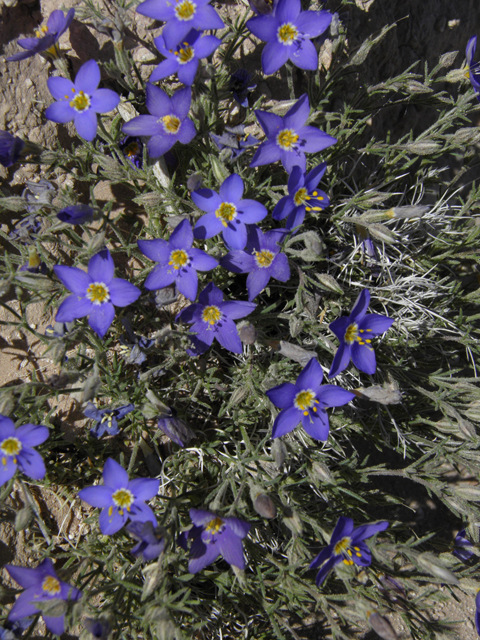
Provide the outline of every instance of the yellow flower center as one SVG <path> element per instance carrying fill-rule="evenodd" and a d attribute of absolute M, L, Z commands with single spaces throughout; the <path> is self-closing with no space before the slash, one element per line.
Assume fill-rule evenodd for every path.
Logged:
<path fill-rule="evenodd" d="M 237 210 L 235 205 L 227 202 L 223 202 L 215 212 L 216 217 L 221 219 L 223 226 L 227 228 L 228 222 L 229 222 L 236 218 L 237 214 Z"/>
<path fill-rule="evenodd" d="M 187 21 L 192 19 L 195 13 L 196 8 L 196 4 L 190 0 L 182 0 L 179 2 L 177 1 L 177 5 L 175 8 L 175 13 L 178 20 Z"/>
<path fill-rule="evenodd" d="M 334 549 L 334 554 L 338 556 L 345 552 L 349 547 L 350 545 L 351 540 L 349 537 L 345 537 L 335 544 Z"/>
<path fill-rule="evenodd" d="M 215 324 L 220 320 L 221 316 L 221 312 L 218 307 L 214 306 L 206 306 L 202 313 L 202 318 L 204 322 L 208 323 L 213 326 Z"/>
<path fill-rule="evenodd" d="M 170 255 L 170 260 L 168 264 L 173 266 L 177 270 L 184 266 L 188 263 L 188 254 L 183 250 L 174 250 Z"/>
<path fill-rule="evenodd" d="M 344 340 L 347 344 L 351 344 L 357 339 L 358 333 L 358 325 L 355 323 L 353 323 L 348 326 L 346 331 L 345 333 Z"/>
<path fill-rule="evenodd" d="M 110 299 L 109 290 L 105 284 L 97 282 L 93 282 L 87 289 L 86 297 L 95 305 L 100 305 L 106 302 Z"/>
<path fill-rule="evenodd" d="M 176 134 L 181 125 L 181 121 L 177 116 L 173 115 L 167 115 L 159 119 L 163 122 L 164 130 L 168 133 L 172 134 Z"/>
<path fill-rule="evenodd" d="M 60 583 L 58 579 L 52 576 L 47 576 L 44 580 L 42 584 L 42 590 L 53 596 L 59 594 L 61 590 Z"/>
<path fill-rule="evenodd" d="M 271 251 L 265 249 L 259 252 L 255 252 L 255 258 L 256 262 L 259 267 L 265 268 L 270 266 L 275 256 Z"/>
<path fill-rule="evenodd" d="M 41 259 L 35 247 L 30 247 L 29 249 L 28 268 L 37 268 L 39 267 L 41 263 Z"/>
<path fill-rule="evenodd" d="M 218 533 L 222 527 L 224 523 L 223 522 L 219 517 L 216 517 L 210 521 L 205 527 L 205 530 L 213 535 L 214 535 Z"/>
<path fill-rule="evenodd" d="M 175 52 L 175 55 L 178 56 L 178 60 L 180 64 L 185 64 L 191 61 L 194 57 L 194 49 L 185 42 L 184 44 L 184 48 L 180 48 L 178 52 Z"/>
<path fill-rule="evenodd" d="M 126 508 L 128 511 L 135 498 L 133 495 L 128 489 L 119 489 L 112 494 L 112 499 L 115 504 L 122 509 Z"/>
<path fill-rule="evenodd" d="M 294 202 L 296 206 L 300 206 L 300 205 L 304 204 L 307 199 L 307 197 L 308 193 L 306 188 L 300 188 L 296 193 L 294 197 Z"/>
<path fill-rule="evenodd" d="M 13 456 L 17 455 L 22 450 L 22 446 L 21 441 L 14 437 L 10 437 L 2 441 L 0 446 L 0 450 L 6 455 Z"/>
<path fill-rule="evenodd" d="M 37 38 L 41 38 L 45 36 L 45 35 L 48 31 L 48 27 L 45 25 L 35 31 L 35 35 Z"/>
<path fill-rule="evenodd" d="M 130 158 L 135 156 L 139 154 L 140 150 L 139 144 L 136 142 L 130 142 L 124 149 L 124 154 Z"/>
<path fill-rule="evenodd" d="M 309 389 L 308 390 L 304 390 L 298 393 L 295 398 L 293 403 L 296 408 L 308 414 L 308 409 L 312 407 L 316 401 L 315 399 L 316 397 L 315 393 Z M 313 408 L 316 409 L 316 407 Z"/>
<path fill-rule="evenodd" d="M 73 97 L 69 104 L 74 109 L 79 112 L 83 112 L 89 108 L 91 103 L 89 95 L 84 93 L 83 91 L 79 91 L 79 93 Z"/>
<path fill-rule="evenodd" d="M 464 72 L 464 76 L 468 79 L 470 79 L 470 71 L 467 67 Z"/>
<path fill-rule="evenodd" d="M 282 44 L 287 45 L 291 45 L 298 36 L 298 29 L 293 24 L 289 23 L 285 23 L 279 28 L 277 33 L 278 41 Z"/>
<path fill-rule="evenodd" d="M 281 130 L 277 136 L 277 143 L 282 149 L 287 150 L 291 150 L 292 146 L 296 143 L 299 137 L 293 130 L 289 129 Z"/>

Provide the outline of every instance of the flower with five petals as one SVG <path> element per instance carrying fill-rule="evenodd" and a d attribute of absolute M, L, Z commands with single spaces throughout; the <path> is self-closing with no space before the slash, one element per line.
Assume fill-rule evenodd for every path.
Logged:
<path fill-rule="evenodd" d="M 37 53 L 46 51 L 55 57 L 58 53 L 56 43 L 60 37 L 69 27 L 74 17 L 75 11 L 72 7 L 65 16 L 62 10 L 54 10 L 50 15 L 46 25 L 39 28 L 36 32 L 36 38 L 30 38 L 20 39 L 16 41 L 25 51 L 17 53 L 7 58 L 7 61 L 19 61 L 33 56 Z"/>
<path fill-rule="evenodd" d="M 12 420 L 6 416 L 0 415 L 0 486 L 4 484 L 14 476 L 17 466 L 28 476 L 34 479 L 44 479 L 46 471 L 42 456 L 32 448 L 42 443 L 49 437 L 49 429 L 41 425 L 26 424 L 16 428 Z"/>

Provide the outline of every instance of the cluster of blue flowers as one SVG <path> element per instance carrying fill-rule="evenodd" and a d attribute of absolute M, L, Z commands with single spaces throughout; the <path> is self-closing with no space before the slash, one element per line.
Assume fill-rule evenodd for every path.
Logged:
<path fill-rule="evenodd" d="M 202 213 L 194 227 L 184 218 L 167 239 L 138 239 L 139 252 L 156 263 L 143 285 L 150 292 L 173 286 L 191 303 L 180 311 L 175 320 L 190 325 L 190 356 L 205 354 L 215 339 L 224 349 L 237 354 L 244 350 L 235 321 L 251 314 L 257 306 L 254 301 L 272 279 L 285 284 L 291 277 L 290 266 L 282 246 L 287 238 L 298 231 L 308 213 L 329 207 L 328 195 L 317 187 L 328 169 L 323 161 L 307 171 L 306 154 L 317 154 L 338 142 L 334 137 L 307 123 L 310 113 L 309 95 L 303 94 L 283 117 L 267 111 L 254 111 L 265 136 L 249 163 L 251 168 L 280 161 L 287 173 L 288 194 L 280 199 L 272 213 L 273 221 L 286 220 L 285 227 L 262 231 L 258 225 L 269 213 L 262 203 L 244 197 L 244 180 L 234 172 L 215 190 L 197 187 L 191 193 L 192 201 Z M 153 41 L 165 60 L 158 65 L 146 86 L 145 105 L 150 115 L 138 115 L 123 125 L 125 155 L 133 159 L 139 155 L 140 136 L 145 138 L 149 157 L 158 159 L 177 143 L 190 144 L 197 132 L 189 116 L 193 84 L 200 60 L 211 56 L 221 44 L 220 38 L 202 32 L 223 28 L 223 22 L 207 0 L 146 0 L 136 8 L 140 14 L 164 22 L 163 32 Z M 103 467 L 103 484 L 83 488 L 77 495 L 90 506 L 101 509 L 98 524 L 103 535 L 112 535 L 125 527 L 138 542 L 131 553 L 149 562 L 164 551 L 165 538 L 154 511 L 146 503 L 158 494 L 159 480 L 151 478 L 130 479 L 125 469 L 109 457 Z M 125 279 L 115 277 L 115 264 L 106 246 L 90 258 L 87 271 L 66 265 L 56 265 L 53 272 L 70 293 L 59 306 L 55 320 L 61 327 L 87 316 L 90 328 L 103 339 L 115 318 L 115 307 L 123 308 L 135 303 L 143 292 Z M 288 60 L 301 69 L 317 70 L 318 56 L 312 40 L 326 31 L 332 19 L 328 11 L 302 11 L 300 0 L 251 1 L 256 15 L 245 23 L 252 34 L 266 43 L 262 56 L 263 73 L 274 74 Z M 268 390 L 265 395 L 280 410 L 273 423 L 272 438 L 281 437 L 301 425 L 312 438 L 325 442 L 330 434 L 327 409 L 347 405 L 355 394 L 334 384 L 323 384 L 323 369 L 313 357 L 293 382 L 285 382 Z M 55 123 L 73 122 L 79 136 L 90 143 L 97 135 L 97 115 L 113 111 L 121 99 L 113 90 L 100 88 L 100 67 L 91 59 L 79 69 L 74 81 L 58 76 L 48 79 L 48 88 L 55 101 L 46 109 L 45 116 Z M 243 520 L 200 509 L 190 509 L 191 528 L 179 536 L 178 543 L 189 552 L 188 571 L 197 573 L 220 557 L 241 571 L 246 567 L 242 542 L 252 526 Z M 379 314 L 367 314 L 371 293 L 363 288 L 350 313 L 331 322 L 330 329 L 340 342 L 327 376 L 334 379 L 352 362 L 359 371 L 373 376 L 377 366 L 372 340 L 390 329 L 394 319 Z M 45 426 L 28 424 L 16 428 L 10 418 L 0 415 L 0 485 L 10 481 L 18 468 L 31 479 L 45 478 L 44 462 L 34 447 L 46 441 L 49 432 Z M 355 527 L 351 518 L 341 516 L 327 544 L 309 566 L 318 570 L 317 585 L 321 586 L 331 570 L 339 563 L 364 567 L 371 564 L 371 552 L 364 540 L 388 528 L 387 521 Z M 9 613 L 11 623 L 42 612 L 37 603 L 52 599 L 77 601 L 82 592 L 59 579 L 50 560 L 46 559 L 35 569 L 7 566 L 10 575 L 25 589 Z M 55 10 L 37 37 L 18 41 L 25 50 L 8 59 L 19 60 L 43 51 L 58 55 L 56 42 L 74 18 L 73 8 L 67 15 Z M 237 274 L 246 274 L 248 300 L 224 300 L 224 292 L 211 281 L 198 293 L 198 272 L 210 272 L 219 266 Z M 96 422 L 90 431 L 96 438 L 119 433 L 118 421 L 134 410 L 133 403 L 112 409 L 100 409 L 90 402 L 85 409 L 85 415 Z M 0 131 L 0 161 L 7 167 L 15 163 L 25 151 L 26 142 Z M 63 222 L 82 225 L 94 219 L 97 213 L 88 204 L 65 207 L 57 216 Z M 227 253 L 218 259 L 193 245 L 221 234 Z M 480 96 L 480 76 L 473 62 L 476 41 L 473 37 L 466 48 L 472 85 Z M 185 86 L 170 96 L 153 83 L 175 74 Z M 174 414 L 162 418 L 158 425 L 182 446 Z M 244 76 L 235 87 L 237 101 L 247 107 L 251 78 Z M 64 632 L 64 613 L 55 616 L 43 614 L 47 628 L 58 635 Z M 220 137 L 214 143 L 230 148 L 234 160 L 257 140 L 241 145 Z M 139 348 L 136 363 L 140 363 L 140 340 L 131 330 L 130 344 Z M 32 269 L 40 268 L 38 254 L 32 255 Z M 457 542 L 466 558 L 468 543 Z M 229 131 L 225 134 L 236 140 L 239 132 Z"/>

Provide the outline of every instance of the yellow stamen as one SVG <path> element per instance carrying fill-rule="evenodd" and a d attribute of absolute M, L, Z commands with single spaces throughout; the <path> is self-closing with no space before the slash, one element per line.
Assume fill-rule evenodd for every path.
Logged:
<path fill-rule="evenodd" d="M 130 507 L 134 500 L 134 495 L 127 489 L 123 488 L 119 489 L 112 494 L 112 499 L 115 504 L 122 509 L 128 507 Z"/>
<path fill-rule="evenodd" d="M 176 134 L 181 125 L 181 121 L 177 116 L 173 115 L 167 115 L 159 119 L 162 121 L 165 132 L 171 134 Z"/>
<path fill-rule="evenodd" d="M 304 390 L 298 393 L 295 398 L 293 403 L 296 408 L 304 412 L 304 415 L 308 415 L 308 410 L 313 406 L 314 402 L 319 402 L 315 400 L 315 394 L 312 390 L 308 389 L 309 390 Z"/>
<path fill-rule="evenodd" d="M 4 440 L 0 445 L 0 449 L 4 455 L 14 456 L 17 455 L 22 449 L 22 444 L 19 439 L 13 437 L 9 437 Z M 6 464 L 6 461 L 3 463 Z M 2 459 L 5 460 L 5 458 Z"/>
<path fill-rule="evenodd" d="M 218 208 L 215 212 L 215 217 L 220 218 L 224 227 L 228 227 L 228 223 L 235 219 L 237 215 L 237 211 L 236 206 L 230 203 L 226 202 L 222 202 Z"/>
<path fill-rule="evenodd" d="M 258 266 L 264 268 L 269 267 L 274 259 L 275 255 L 270 251 L 265 249 L 259 252 L 255 252 L 255 259 Z"/>
<path fill-rule="evenodd" d="M 188 45 L 184 47 L 186 48 L 181 48 L 178 53 L 175 54 L 178 55 L 178 60 L 180 64 L 185 64 L 191 61 L 194 57 L 194 51 L 192 47 Z"/>
<path fill-rule="evenodd" d="M 176 0 L 177 4 L 175 8 L 175 12 L 177 19 L 184 21 L 190 21 L 194 16 L 196 8 L 196 4 L 190 0 L 181 0 L 180 2 Z"/>
<path fill-rule="evenodd" d="M 42 584 L 42 590 L 46 592 L 50 595 L 56 595 L 61 592 L 61 588 L 60 583 L 58 579 L 52 576 L 47 576 L 44 580 Z"/>
<path fill-rule="evenodd" d="M 306 188 L 300 188 L 296 193 L 294 197 L 294 202 L 296 206 L 300 206 L 300 205 L 304 204 L 305 201 L 310 199 L 310 197 L 306 194 L 308 193 Z"/>
<path fill-rule="evenodd" d="M 284 129 L 278 133 L 277 138 L 277 142 L 278 146 L 283 149 L 289 151 L 298 140 L 299 136 L 293 130 L 289 129 Z"/>
<path fill-rule="evenodd" d="M 45 36 L 45 35 L 48 31 L 48 26 L 45 25 L 39 28 L 40 29 L 35 30 L 35 35 L 37 38 L 41 38 Z"/>
<path fill-rule="evenodd" d="M 218 307 L 214 306 L 206 306 L 202 313 L 202 317 L 203 321 L 208 323 L 213 326 L 220 320 L 221 316 L 221 312 Z"/>
<path fill-rule="evenodd" d="M 347 344 L 352 344 L 357 337 L 358 329 L 358 325 L 355 323 L 353 323 L 348 326 L 346 331 L 345 334 L 344 339 Z"/>
<path fill-rule="evenodd" d="M 218 533 L 222 527 L 224 523 L 223 522 L 219 517 L 216 517 L 210 521 L 205 527 L 205 530 L 213 535 L 214 535 Z"/>
<path fill-rule="evenodd" d="M 298 36 L 298 30 L 295 25 L 289 23 L 285 23 L 279 28 L 277 33 L 278 41 L 282 44 L 287 45 L 291 45 Z"/>
<path fill-rule="evenodd" d="M 89 95 L 85 94 L 83 91 L 79 91 L 79 92 L 69 103 L 72 108 L 79 112 L 83 112 L 89 108 L 91 103 Z"/>
<path fill-rule="evenodd" d="M 346 551 L 347 551 L 350 545 L 351 540 L 349 537 L 345 537 L 335 544 L 334 549 L 334 554 L 336 555 L 340 555 Z"/>
<path fill-rule="evenodd" d="M 107 286 L 104 283 L 94 282 L 87 289 L 86 297 L 91 300 L 94 305 L 100 305 L 110 299 L 109 290 Z"/>
<path fill-rule="evenodd" d="M 188 254 L 183 250 L 175 250 L 170 254 L 170 258 L 169 265 L 173 266 L 175 270 L 177 270 L 185 266 L 188 262 Z"/>

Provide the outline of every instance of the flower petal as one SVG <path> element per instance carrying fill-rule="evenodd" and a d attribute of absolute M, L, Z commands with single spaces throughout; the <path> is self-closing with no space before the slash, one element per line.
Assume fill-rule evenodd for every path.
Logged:
<path fill-rule="evenodd" d="M 14 458 L 11 456 L 4 456 L 0 458 L 0 486 L 1 486 L 10 480 L 14 476 L 17 469 L 17 463 L 14 462 Z"/>
<path fill-rule="evenodd" d="M 218 303 L 216 303 L 222 313 L 229 319 L 238 319 L 243 318 L 248 315 L 256 308 L 256 304 L 250 302 L 242 301 L 227 301 Z"/>
<path fill-rule="evenodd" d="M 323 150 L 337 143 L 337 139 L 315 127 L 311 126 L 304 126 L 297 132 L 302 142 L 302 151 L 308 153 L 315 153 Z"/>
<path fill-rule="evenodd" d="M 245 562 L 242 543 L 238 536 L 227 527 L 223 533 L 219 536 L 217 544 L 221 554 L 225 561 L 241 570 L 245 570 Z"/>
<path fill-rule="evenodd" d="M 354 399 L 355 395 L 349 391 L 334 385 L 323 385 L 317 395 L 317 399 L 327 407 L 337 407 L 342 406 Z"/>
<path fill-rule="evenodd" d="M 358 323 L 363 319 L 370 303 L 370 293 L 368 289 L 363 289 L 359 294 L 350 313 L 351 321 Z"/>
<path fill-rule="evenodd" d="M 376 314 L 370 314 L 366 315 L 359 325 L 360 330 L 367 331 L 373 335 L 381 334 L 388 330 L 393 323 L 395 319 L 389 317 Z"/>
<path fill-rule="evenodd" d="M 270 270 L 263 268 L 259 268 L 254 270 L 248 275 L 247 280 L 247 289 L 249 294 L 248 298 L 250 302 L 254 300 L 259 294 L 267 285 L 270 279 Z"/>
<path fill-rule="evenodd" d="M 60 101 L 52 104 L 48 107 L 45 112 L 45 116 L 47 119 L 57 123 L 61 123 L 64 124 L 69 122 L 75 118 L 76 112 L 68 103 L 67 101 Z"/>
<path fill-rule="evenodd" d="M 71 322 L 76 319 L 81 318 L 90 314 L 93 308 L 93 305 L 90 300 L 84 297 L 81 298 L 76 295 L 69 295 L 61 304 L 56 315 L 55 321 L 60 323 L 67 322 Z"/>
<path fill-rule="evenodd" d="M 318 410 L 317 414 L 313 415 L 302 416 L 302 426 L 308 435 L 313 438 L 324 442 L 328 439 L 329 431 L 329 423 L 327 413 L 322 410 Z"/>
<path fill-rule="evenodd" d="M 100 338 L 104 337 L 112 323 L 115 316 L 115 309 L 112 303 L 106 302 L 98 306 L 94 305 L 89 315 L 88 321 L 92 330 L 95 331 Z"/>
<path fill-rule="evenodd" d="M 43 425 L 26 424 L 16 428 L 15 436 L 21 441 L 24 446 L 31 447 L 41 444 L 49 437 L 50 433 L 49 429 Z"/>
<path fill-rule="evenodd" d="M 140 250 L 145 256 L 154 261 L 161 263 L 167 263 L 171 252 L 171 248 L 168 242 L 162 239 L 155 239 L 151 240 L 138 240 L 137 243 Z"/>
<path fill-rule="evenodd" d="M 179 69 L 180 65 L 179 61 L 175 58 L 169 58 L 164 60 L 155 68 L 150 77 L 149 80 L 150 83 L 156 82 L 176 73 Z M 164 40 L 160 37 L 155 39 L 155 42 L 160 39 Z M 157 48 L 159 48 L 157 44 Z"/>
<path fill-rule="evenodd" d="M 262 204 L 254 200 L 247 199 L 241 200 L 238 204 L 239 213 L 241 212 L 242 221 L 246 224 L 253 224 L 258 222 L 264 219 L 268 213 L 266 207 Z"/>
<path fill-rule="evenodd" d="M 258 16 L 250 19 L 246 22 L 246 26 L 251 32 L 254 35 L 262 41 L 270 42 L 277 38 L 278 22 L 272 14 L 267 16 Z"/>
<path fill-rule="evenodd" d="M 309 38 L 313 38 L 317 37 L 326 31 L 332 20 L 332 14 L 328 11 L 323 10 L 321 11 L 303 11 L 297 18 L 295 24 L 298 29 Z"/>
<path fill-rule="evenodd" d="M 35 569 L 10 565 L 5 565 L 5 567 L 12 578 L 22 587 L 26 589 L 36 588 L 41 586 L 43 579 L 42 572 L 38 571 L 38 567 Z"/>
<path fill-rule="evenodd" d="M 173 113 L 172 102 L 168 95 L 161 89 L 150 83 L 146 83 L 146 105 L 148 110 L 152 115 L 157 117 L 157 119 L 166 115 Z"/>
<path fill-rule="evenodd" d="M 147 143 L 147 147 L 149 155 L 153 158 L 157 158 L 163 155 L 173 147 L 177 140 L 176 136 L 172 135 L 162 134 L 164 135 L 155 135 L 151 137 Z"/>
<path fill-rule="evenodd" d="M 310 113 L 310 107 L 308 94 L 304 93 L 298 100 L 288 111 L 284 118 L 284 126 L 298 131 L 304 124 L 308 118 Z"/>
<path fill-rule="evenodd" d="M 246 226 L 241 221 L 237 219 L 236 224 L 228 223 L 227 227 L 224 227 L 222 236 L 225 243 L 229 249 L 235 249 L 240 250 L 244 248 L 246 244 L 247 240 L 247 233 Z"/>
<path fill-rule="evenodd" d="M 263 49 L 261 58 L 262 64 L 262 69 L 265 75 L 270 75 L 276 73 L 286 62 L 291 56 L 291 47 L 283 44 L 277 41 L 270 41 Z"/>
<path fill-rule="evenodd" d="M 281 409 L 285 409 L 292 406 L 296 395 L 298 392 L 296 385 L 289 383 L 283 383 L 271 389 L 266 391 L 266 394 L 272 403 L 277 407 Z"/>
<path fill-rule="evenodd" d="M 57 76 L 52 77 L 48 78 L 47 83 L 48 88 L 51 94 L 56 101 L 60 101 L 67 100 L 71 99 L 74 95 L 73 89 L 75 89 L 74 84 L 69 79 Z"/>
<path fill-rule="evenodd" d="M 357 341 L 352 345 L 351 354 L 353 363 L 357 369 L 365 373 L 372 375 L 376 372 L 376 359 L 374 349 L 366 345 L 360 345 Z"/>
<path fill-rule="evenodd" d="M 127 487 L 129 480 L 128 474 L 124 468 L 112 458 L 108 458 L 105 463 L 103 470 L 103 479 L 105 486 L 106 486 L 114 490 Z"/>
<path fill-rule="evenodd" d="M 190 556 L 188 566 L 188 571 L 193 574 L 197 573 L 215 561 L 220 554 L 220 550 L 218 544 L 214 543 L 207 545 L 203 542 L 200 536 L 197 536 L 192 542 L 190 550 Z"/>
<path fill-rule="evenodd" d="M 221 198 L 217 193 L 210 189 L 199 189 L 191 192 L 191 197 L 195 205 L 200 209 L 208 213 L 214 213 L 218 208 L 222 202 Z"/>
<path fill-rule="evenodd" d="M 20 594 L 17 598 L 8 615 L 8 619 L 11 623 L 36 614 L 39 610 L 35 604 L 35 596 L 37 592 L 35 589 L 28 589 Z M 9 573 L 11 569 L 7 566 Z M 40 584 L 37 589 L 41 589 Z"/>
<path fill-rule="evenodd" d="M 102 283 L 108 286 L 114 277 L 114 262 L 108 250 L 107 249 L 103 249 L 91 258 L 88 265 L 88 274 L 92 280 L 92 281 Z"/>
<path fill-rule="evenodd" d="M 16 431 L 14 423 L 11 419 L 5 416 L 0 415 L 0 440 L 2 441 L 9 437 L 15 437 L 15 433 Z"/>
<path fill-rule="evenodd" d="M 177 275 L 174 270 L 169 270 L 167 266 L 161 265 L 157 265 L 148 276 L 146 280 L 144 285 L 147 290 L 157 290 L 162 289 L 172 284 L 176 279 Z"/>
<path fill-rule="evenodd" d="M 78 296 L 84 296 L 92 281 L 89 275 L 81 269 L 62 265 L 56 265 L 54 268 L 54 272 L 66 288 Z"/>
<path fill-rule="evenodd" d="M 319 389 L 323 379 L 323 372 L 321 366 L 315 358 L 311 358 L 311 359 L 299 375 L 296 381 L 297 388 L 302 389 L 310 389 L 317 394 Z"/>
<path fill-rule="evenodd" d="M 198 278 L 195 270 L 191 266 L 183 268 L 177 272 L 178 274 L 176 280 L 178 291 L 188 299 L 194 301 L 196 297 L 198 286 Z"/>
<path fill-rule="evenodd" d="M 275 16 L 280 24 L 287 22 L 296 22 L 297 17 L 301 10 L 301 4 L 300 0 L 285 0 L 278 2 L 275 12 Z"/>
<path fill-rule="evenodd" d="M 214 269 L 219 263 L 217 259 L 209 255 L 205 252 L 199 249 L 193 248 L 190 253 L 191 253 L 191 263 L 192 267 L 196 270 L 202 271 L 208 271 Z"/>
<path fill-rule="evenodd" d="M 243 351 L 243 347 L 239 337 L 237 328 L 234 322 L 228 318 L 222 321 L 222 326 L 215 334 L 217 341 L 226 349 L 232 352 L 241 354 Z"/>
<path fill-rule="evenodd" d="M 299 47 L 294 49 L 289 56 L 292 63 L 300 69 L 315 71 L 318 66 L 318 54 L 314 45 L 310 40 L 304 40 Z"/>
<path fill-rule="evenodd" d="M 136 500 L 145 501 L 151 499 L 157 495 L 160 483 L 158 479 L 148 478 L 137 478 L 130 481 L 128 485 L 128 489 L 131 490 L 134 495 Z"/>
<path fill-rule="evenodd" d="M 118 507 L 113 507 L 111 514 L 109 512 L 111 507 L 102 509 L 102 510 L 99 516 L 99 524 L 101 532 L 105 535 L 112 535 L 120 530 L 124 525 L 128 517 L 126 509 L 123 511 L 123 515 L 120 515 Z"/>
<path fill-rule="evenodd" d="M 74 118 L 74 122 L 78 135 L 87 141 L 91 141 L 95 138 L 97 130 L 97 116 L 93 109 L 89 109 L 81 113 L 76 113 Z"/>
<path fill-rule="evenodd" d="M 141 293 L 140 289 L 131 283 L 123 279 L 115 278 L 108 284 L 112 304 L 119 307 L 125 307 L 133 303 L 140 297 Z"/>
<path fill-rule="evenodd" d="M 272 439 L 282 436 L 296 428 L 301 421 L 301 413 L 299 410 L 292 406 L 281 411 L 279 415 L 275 419 L 272 430 Z"/>
<path fill-rule="evenodd" d="M 216 217 L 215 213 L 207 213 L 198 220 L 194 228 L 194 237 L 198 239 L 208 239 L 222 232 L 225 228 L 222 223 L 221 219 Z"/>
<path fill-rule="evenodd" d="M 342 341 L 334 357 L 328 376 L 330 378 L 334 378 L 347 367 L 350 361 L 351 357 L 351 346 Z"/>
<path fill-rule="evenodd" d="M 132 505 L 130 509 L 130 518 L 132 521 L 143 522 L 151 522 L 155 526 L 159 525 L 153 511 L 150 507 L 142 502 L 139 502 Z"/>
<path fill-rule="evenodd" d="M 293 198 L 290 196 L 284 196 L 276 205 L 273 210 L 272 216 L 274 220 L 280 221 L 287 217 L 290 213 L 295 207 Z M 294 171 L 296 168 L 301 174 L 299 167 L 294 167 Z"/>
<path fill-rule="evenodd" d="M 342 560 L 338 557 L 332 557 L 322 566 L 318 573 L 316 577 L 316 583 L 317 587 L 320 587 L 330 572 L 334 567 L 337 564 Z"/>
<path fill-rule="evenodd" d="M 96 485 L 87 487 L 79 491 L 78 496 L 81 500 L 94 507 L 101 508 L 109 507 L 113 505 L 112 497 L 113 489 L 104 485 Z"/>
<path fill-rule="evenodd" d="M 219 191 L 219 195 L 221 202 L 227 202 L 231 203 L 235 205 L 241 200 L 243 193 L 244 189 L 244 185 L 243 181 L 240 176 L 234 173 L 227 178 L 222 184 Z"/>
<path fill-rule="evenodd" d="M 158 119 L 156 116 L 148 115 L 140 115 L 123 124 L 122 131 L 128 135 L 137 136 L 150 136 L 158 134 L 160 131 L 160 126 L 158 123 Z"/>
<path fill-rule="evenodd" d="M 120 102 L 120 98 L 118 94 L 114 91 L 109 89 L 97 89 L 91 98 L 91 103 L 90 108 L 97 113 L 105 113 L 110 111 L 116 108 Z"/>
<path fill-rule="evenodd" d="M 157 0 L 145 0 L 136 7 L 136 11 L 140 14 L 157 20 L 165 22 L 175 17 L 174 7 L 169 3 L 162 3 Z"/>
<path fill-rule="evenodd" d="M 32 478 L 37 480 L 45 478 L 46 473 L 45 464 L 41 455 L 34 449 L 30 447 L 23 447 L 19 454 L 17 456 L 18 465 L 24 474 Z"/>
<path fill-rule="evenodd" d="M 182 123 L 179 130 L 177 134 L 178 141 L 183 144 L 187 144 L 195 137 L 197 132 L 193 123 L 190 119 L 186 118 Z"/>
<path fill-rule="evenodd" d="M 187 116 L 190 109 L 192 92 L 190 87 L 186 87 L 177 91 L 172 95 L 171 101 L 173 109 L 173 113 L 178 116 L 182 122 Z"/>
<path fill-rule="evenodd" d="M 50 616 L 42 615 L 43 619 L 48 630 L 51 631 L 54 635 L 61 636 L 65 630 L 65 626 L 64 615 L 58 616 Z"/>
<path fill-rule="evenodd" d="M 78 91 L 82 91 L 92 97 L 100 82 L 100 70 L 96 61 L 92 59 L 83 64 L 80 68 L 75 79 L 75 87 Z"/>
<path fill-rule="evenodd" d="M 291 275 L 290 270 L 288 259 L 286 255 L 280 252 L 274 259 L 270 267 L 270 273 L 272 277 L 278 281 L 283 282 L 287 282 L 290 278 Z"/>
<path fill-rule="evenodd" d="M 255 114 L 259 122 L 267 137 L 271 137 L 281 129 L 284 125 L 283 119 L 279 116 L 270 112 L 256 110 Z"/>

